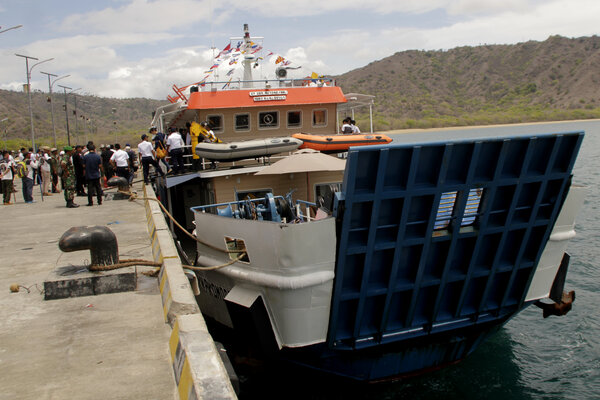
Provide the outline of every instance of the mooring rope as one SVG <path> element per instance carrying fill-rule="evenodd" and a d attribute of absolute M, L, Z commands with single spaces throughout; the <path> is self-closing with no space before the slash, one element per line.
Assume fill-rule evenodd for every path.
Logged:
<path fill-rule="evenodd" d="M 162 203 L 161 201 L 156 198 L 148 197 L 140 197 L 135 193 L 120 190 L 117 192 L 130 196 L 128 201 L 145 200 L 151 200 L 156 201 L 163 211 L 176 226 L 192 239 L 201 244 L 217 251 L 225 253 L 240 253 L 240 250 L 225 250 L 221 248 L 214 246 L 199 239 L 195 236 L 188 232 L 169 212 Z"/>

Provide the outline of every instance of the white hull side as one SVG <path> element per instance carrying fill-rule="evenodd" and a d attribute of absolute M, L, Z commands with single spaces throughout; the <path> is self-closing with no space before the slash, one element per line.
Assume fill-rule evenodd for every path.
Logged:
<path fill-rule="evenodd" d="M 281 347 L 298 347 L 326 341 L 334 274 L 336 241 L 335 230 L 335 220 L 331 218 L 308 223 L 290 224 L 228 218 L 209 214 L 196 213 L 197 234 L 200 240 L 225 250 L 225 236 L 244 240 L 250 263 L 239 262 L 212 272 L 200 273 L 200 277 L 228 291 L 226 300 L 249 307 L 258 295 L 263 297 L 276 339 Z M 223 264 L 229 260 L 228 255 L 198 243 L 199 263 L 206 266 Z M 202 310 L 224 324 L 231 323 L 224 305 Z M 210 305 L 208 300 L 202 307 Z"/>

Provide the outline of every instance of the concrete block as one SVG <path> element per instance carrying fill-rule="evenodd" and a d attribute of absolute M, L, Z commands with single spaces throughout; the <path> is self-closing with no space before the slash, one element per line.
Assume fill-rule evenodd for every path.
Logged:
<path fill-rule="evenodd" d="M 183 271 L 181 264 L 179 259 L 164 259 L 160 277 L 160 288 L 162 297 L 165 319 L 169 324 L 173 324 L 177 316 L 189 314 L 197 314 L 201 312 L 192 292 L 189 280 Z"/>
<path fill-rule="evenodd" d="M 159 231 L 155 231 L 155 235 L 152 239 L 152 248 L 154 260 L 161 263 L 163 259 L 170 258 L 175 258 L 180 259 L 172 237 L 168 230 L 161 230 Z"/>
<path fill-rule="evenodd" d="M 69 266 L 67 267 L 61 267 L 51 272 L 44 282 L 44 296 L 45 300 L 49 300 L 76 297 L 131 291 L 135 291 L 137 279 L 135 268 L 131 267 L 109 271 L 97 272 L 89 272 L 85 266 Z"/>
<path fill-rule="evenodd" d="M 179 392 L 180 398 L 231 399 L 237 399 L 236 394 L 227 371 L 222 361 L 221 356 L 205 326 L 203 318 L 200 314 L 192 315 L 178 316 L 172 332 L 171 339 L 169 344 L 171 352 L 175 377 Z"/>

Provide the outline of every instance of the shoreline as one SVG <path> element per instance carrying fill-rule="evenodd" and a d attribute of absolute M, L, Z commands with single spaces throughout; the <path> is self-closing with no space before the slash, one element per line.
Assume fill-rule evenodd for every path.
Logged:
<path fill-rule="evenodd" d="M 427 128 L 398 129 L 385 131 L 375 131 L 379 133 L 390 134 L 413 133 L 422 132 L 441 131 L 464 130 L 487 128 L 515 126 L 529 126 L 549 124 L 563 124 L 570 123 L 593 122 L 600 122 L 600 119 L 579 119 L 577 120 L 544 121 L 542 122 L 529 122 L 509 124 L 476 125 L 460 126 L 447 127 Z"/>

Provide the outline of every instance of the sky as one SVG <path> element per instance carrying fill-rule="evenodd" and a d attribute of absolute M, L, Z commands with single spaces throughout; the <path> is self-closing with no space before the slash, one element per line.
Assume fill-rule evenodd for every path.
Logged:
<path fill-rule="evenodd" d="M 251 36 L 265 37 L 257 41 L 264 48 L 257 54 L 264 58 L 265 67 L 255 72 L 255 78 L 261 79 L 274 70 L 276 57 L 280 56 L 299 70 L 290 70 L 290 76 L 301 77 L 315 72 L 321 75 L 338 75 L 405 50 L 445 50 L 461 46 L 475 46 L 483 44 L 510 44 L 533 40 L 542 41 L 552 35 L 575 37 L 596 35 L 600 29 L 600 0 L 259 0 L 249 1 L 233 0 L 1 0 L 0 5 L 0 31 L 22 23 L 21 28 L 0 33 L 0 89 L 21 90 L 26 80 L 25 60 L 15 54 L 23 54 L 43 60 L 54 59 L 31 68 L 32 89 L 48 92 L 48 78 L 39 71 L 68 76 L 53 84 L 53 91 L 62 91 L 58 84 L 80 89 L 78 93 L 117 98 L 145 97 L 161 99 L 172 93 L 172 85 L 183 86 L 200 81 L 207 75 L 209 79 L 228 80 L 227 71 L 238 68 L 239 64 L 230 65 L 231 58 L 215 61 L 214 56 L 230 42 L 230 38 L 242 36 L 244 23 L 249 24 Z M 219 64 L 214 74 L 205 73 L 215 64 Z"/>

